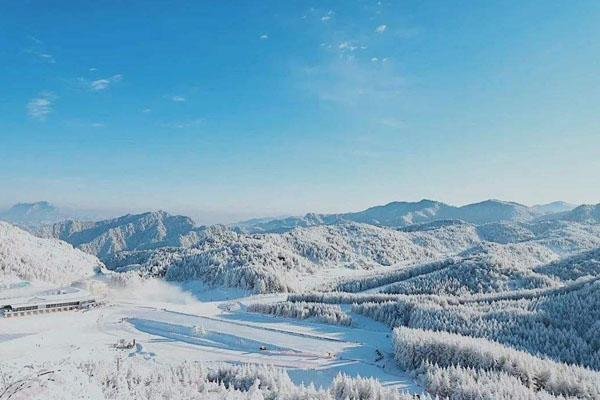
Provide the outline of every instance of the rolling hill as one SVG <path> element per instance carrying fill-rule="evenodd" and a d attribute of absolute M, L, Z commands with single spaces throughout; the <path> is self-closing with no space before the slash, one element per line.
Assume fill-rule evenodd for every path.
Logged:
<path fill-rule="evenodd" d="M 189 242 L 195 242 L 194 222 L 189 218 L 182 216 L 173 216 L 163 211 L 158 211 L 140 214 L 123 216 L 118 218 L 93 222 L 67 221 L 43 227 L 38 230 L 38 235 L 42 237 L 50 237 L 63 240 L 86 252 L 97 256 L 101 259 L 117 252 L 127 250 L 142 250 L 170 246 L 184 246 Z"/>
<path fill-rule="evenodd" d="M 372 207 L 362 211 L 338 214 L 308 214 L 303 217 L 289 217 L 277 219 L 245 221 L 232 226 L 240 231 L 247 233 L 263 233 L 270 232 L 279 233 L 299 227 L 336 224 L 342 222 L 355 222 L 388 227 L 399 228 L 412 225 L 444 220 L 458 220 L 478 225 L 487 223 L 510 222 L 527 222 L 550 213 L 554 210 L 563 210 L 569 207 L 566 203 L 558 202 L 530 207 L 517 203 L 498 200 L 488 200 L 458 207 L 431 200 L 424 199 L 417 202 L 392 202 L 385 205 Z"/>
<path fill-rule="evenodd" d="M 4 222 L 0 222 L 0 274 L 2 278 L 49 282 L 57 284 L 66 284 L 79 279 L 91 276 L 104 265 L 94 256 L 73 248 L 70 244 L 54 239 L 47 239 L 39 238 L 17 227 Z"/>

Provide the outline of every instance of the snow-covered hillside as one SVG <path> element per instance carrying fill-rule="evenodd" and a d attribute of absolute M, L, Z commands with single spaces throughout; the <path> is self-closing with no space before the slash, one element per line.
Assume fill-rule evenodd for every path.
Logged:
<path fill-rule="evenodd" d="M 123 268 L 130 264 L 145 271 L 164 276 L 170 280 L 183 281 L 193 279 L 200 279 L 210 284 L 230 286 L 262 292 L 285 291 L 298 291 L 311 281 L 310 276 L 317 275 L 329 280 L 337 275 L 393 265 L 405 265 L 437 259 L 461 252 L 481 242 L 474 227 L 466 224 L 448 226 L 428 231 L 404 232 L 363 224 L 347 223 L 337 225 L 295 229 L 284 234 L 272 234 L 250 235 L 239 233 L 222 226 L 214 226 L 198 232 L 197 243 L 187 248 L 137 252 L 125 252 L 106 261 L 111 268 Z"/>
<path fill-rule="evenodd" d="M 61 385 L 95 393 L 98 398 L 152 398 L 157 392 L 168 397 L 176 393 L 201 399 L 207 389 L 218 398 L 304 398 L 377 400 L 412 397 L 357 376 L 376 377 L 389 385 L 410 390 L 424 398 L 436 396 L 457 399 L 595 399 L 599 396 L 600 346 L 598 339 L 600 300 L 600 224 L 596 219 L 597 206 L 582 206 L 566 212 L 547 214 L 561 205 L 532 208 L 509 202 L 488 201 L 458 208 L 431 201 L 415 203 L 394 203 L 360 212 L 330 216 L 316 215 L 231 227 L 222 226 L 196 227 L 189 219 L 160 212 L 126 216 L 101 222 L 70 221 L 43 228 L 42 235 L 65 238 L 84 251 L 100 255 L 113 272 L 99 275 L 85 283 L 107 294 L 102 301 L 110 305 L 63 319 L 83 337 L 70 335 L 46 314 L 40 327 L 25 319 L 0 326 L 0 349 L 15 365 L 0 364 L 0 369 L 11 371 L 0 382 L 0 390 L 15 390 L 18 395 L 55 396 Z M 91 275 L 99 260 L 55 239 L 40 239 L 6 223 L 0 229 L 0 266 L 4 277 L 61 283 Z M 289 375 L 273 368 L 203 365 L 207 361 L 279 365 L 290 368 Z M 139 341 L 124 352 L 112 344 L 120 338 L 136 337 Z M 296 386 L 299 382 L 321 383 L 325 389 Z M 67 352 L 74 363 L 55 368 Z M 14 350 L 44 346 L 43 353 Z M 153 385 L 159 379 L 167 379 L 170 384 Z M 243 232 L 258 225 L 260 233 Z M 339 371 L 348 372 L 349 377 L 335 377 Z M 26 364 L 32 373 L 20 374 Z M 180 364 L 182 358 L 195 363 Z"/>
<path fill-rule="evenodd" d="M 580 223 L 600 223 L 600 203 L 593 205 L 582 205 L 571 210 L 554 214 L 551 214 L 541 217 L 541 219 L 546 220 L 579 222 Z"/>
<path fill-rule="evenodd" d="M 445 275 L 438 281 L 439 288 L 449 293 L 498 291 L 513 288 L 536 288 L 551 285 L 551 279 L 546 276 L 539 278 L 532 272 L 533 264 L 521 262 L 521 249 L 532 249 L 542 255 L 541 264 L 566 256 L 600 247 L 600 225 L 593 221 L 593 207 L 582 206 L 568 212 L 587 216 L 576 221 L 562 213 L 536 217 L 542 212 L 562 205 L 536 206 L 538 210 L 515 203 L 492 200 L 456 207 L 429 200 L 423 200 L 416 203 L 396 202 L 355 213 L 328 215 L 309 214 L 302 219 L 288 218 L 271 221 L 258 221 L 229 228 L 223 226 L 195 227 L 191 219 L 181 216 L 172 216 L 162 211 L 133 215 L 97 222 L 68 221 L 44 227 L 39 231 L 40 236 L 59 238 L 90 254 L 97 255 L 110 268 L 117 271 L 138 270 L 142 275 L 164 277 L 169 280 L 183 281 L 198 279 L 215 286 L 237 287 L 259 292 L 296 291 L 319 284 L 327 284 L 338 277 L 364 274 L 371 270 L 399 269 L 407 266 L 439 261 L 472 249 L 486 248 L 487 256 L 466 252 L 453 262 L 454 267 L 435 272 L 435 276 Z M 413 287 L 410 291 L 431 290 L 431 276 L 413 277 L 412 282 L 428 282 L 423 289 Z M 504 246 L 486 246 L 485 243 L 497 243 Z M 244 231 L 258 231 L 264 233 L 244 233 Z M 488 252 L 503 256 L 494 258 Z"/>
<path fill-rule="evenodd" d="M 544 215 L 545 214 L 551 214 L 570 211 L 578 206 L 573 204 L 562 201 L 556 201 L 549 203 L 545 204 L 541 204 L 535 205 L 531 207 L 536 213 Z"/>
<path fill-rule="evenodd" d="M 97 269 L 101 267 L 101 263 L 96 257 L 75 249 L 69 244 L 58 240 L 38 238 L 19 228 L 4 222 L 0 222 L 0 277 L 4 279 L 9 278 L 16 278 L 25 280 L 49 282 L 57 284 L 66 284 L 78 279 L 92 276 Z"/>
<path fill-rule="evenodd" d="M 169 246 L 183 246 L 195 240 L 194 223 L 190 218 L 182 216 L 173 216 L 163 211 L 158 211 L 135 215 L 127 215 L 113 219 L 94 222 L 67 221 L 39 228 L 38 234 L 43 237 L 53 237 L 69 242 L 74 246 L 102 258 L 124 250 L 139 250 Z"/>
<path fill-rule="evenodd" d="M 200 279 L 212 285 L 235 287 L 261 292 L 296 291 L 313 286 L 314 282 L 326 283 L 339 276 L 364 274 L 371 270 L 382 272 L 386 269 L 396 270 L 405 266 L 420 264 L 455 256 L 450 268 L 436 272 L 436 276 L 451 273 L 436 283 L 447 286 L 446 278 L 451 280 L 453 289 L 447 288 L 442 290 L 476 292 L 543 287 L 553 284 L 548 277 L 536 277 L 531 268 L 578 252 L 600 247 L 600 225 L 561 221 L 517 222 L 505 222 L 476 225 L 456 220 L 442 220 L 407 226 L 399 230 L 367 224 L 345 223 L 298 228 L 283 233 L 247 234 L 221 226 L 189 229 L 189 223 L 179 230 L 173 230 L 173 244 L 168 247 L 158 247 L 168 242 L 151 241 L 138 243 L 135 251 L 105 251 L 103 259 L 110 268 L 118 271 L 137 270 L 146 275 L 165 277 L 170 280 L 182 281 Z M 433 275 L 414 278 L 413 282 L 424 281 L 430 287 Z M 523 250 L 535 261 L 523 259 Z M 84 243 L 80 248 L 89 249 L 90 243 Z"/>
<path fill-rule="evenodd" d="M 558 202 L 530 207 L 517 203 L 498 200 L 489 200 L 457 207 L 436 201 L 424 199 L 418 202 L 392 202 L 385 205 L 372 207 L 362 211 L 338 214 L 308 214 L 303 217 L 294 217 L 278 218 L 267 220 L 255 220 L 238 223 L 233 226 L 243 232 L 250 233 L 273 232 L 278 233 L 300 227 L 337 224 L 345 222 L 355 222 L 396 228 L 411 225 L 443 220 L 460 220 L 478 225 L 482 224 L 500 222 L 526 222 L 541 216 L 563 211 L 570 210 L 574 207 L 562 202 Z"/>
<path fill-rule="evenodd" d="M 436 266 L 435 270 L 399 282 L 391 285 L 385 289 L 386 293 L 462 295 L 476 293 L 500 292 L 521 289 L 531 289 L 549 287 L 557 285 L 556 281 L 548 277 L 534 272 L 533 268 L 558 259 L 557 255 L 544 247 L 534 244 L 516 244 L 502 245 L 490 243 L 486 243 L 467 251 L 458 256 Z"/>

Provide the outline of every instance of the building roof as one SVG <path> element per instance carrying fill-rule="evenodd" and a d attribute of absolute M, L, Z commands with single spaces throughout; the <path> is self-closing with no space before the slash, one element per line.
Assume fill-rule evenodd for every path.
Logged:
<path fill-rule="evenodd" d="M 19 291 L 18 296 L 14 297 L 8 297 L 0 298 L 0 309 L 9 306 L 12 308 L 16 308 L 35 305 L 40 305 L 60 303 L 80 301 L 93 300 L 93 298 L 90 293 L 82 289 L 74 287 L 66 287 L 62 288 L 41 290 L 34 291 L 33 287 L 31 291 Z"/>

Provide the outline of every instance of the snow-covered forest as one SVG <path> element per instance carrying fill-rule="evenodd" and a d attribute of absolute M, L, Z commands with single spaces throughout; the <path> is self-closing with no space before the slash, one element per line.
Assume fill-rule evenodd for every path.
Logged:
<path fill-rule="evenodd" d="M 166 367 L 147 360 L 134 358 L 117 358 L 102 362 L 92 360 L 79 364 L 67 361 L 58 365 L 48 364 L 32 367 L 26 371 L 12 373 L 0 373 L 0 395 L 13 400 L 27 400 L 38 397 L 42 392 L 46 399 L 65 400 L 88 398 L 103 398 L 109 400 L 131 400 L 144 399 L 151 400 L 174 399 L 199 400 L 263 400 L 270 399 L 295 400 L 414 400 L 413 396 L 385 388 L 374 379 L 348 376 L 341 374 L 335 377 L 330 388 L 326 389 L 294 384 L 284 370 L 262 365 L 233 365 L 229 364 L 209 365 L 185 362 Z"/>
<path fill-rule="evenodd" d="M 0 221 L 0 279 L 5 279 L 15 278 L 29 280 L 49 282 L 57 284 L 66 284 L 79 279 L 92 276 L 103 264 L 95 257 L 73 248 L 70 244 L 54 239 L 43 239 L 35 237 L 17 227 Z"/>
<path fill-rule="evenodd" d="M 269 314 L 276 316 L 304 319 L 312 318 L 316 321 L 340 325 L 351 325 L 352 321 L 351 317 L 344 313 L 339 305 L 334 305 L 318 303 L 294 302 L 281 302 L 272 304 L 256 303 L 248 305 L 248 311 Z"/>
<path fill-rule="evenodd" d="M 98 398 L 121 399 L 195 398 L 284 399 L 409 399 L 418 398 L 481 399 L 600 399 L 600 204 L 553 212 L 511 203 L 490 201 L 463 208 L 448 208 L 438 202 L 396 203 L 359 212 L 198 227 L 189 218 L 154 212 L 95 222 L 69 221 L 23 229 L 0 222 L 0 290 L 9 290 L 22 279 L 45 287 L 75 283 L 102 298 L 102 306 L 82 316 L 82 331 L 102 346 L 91 349 L 81 342 L 64 347 L 65 333 L 52 325 L 48 315 L 41 326 L 0 323 L 0 347 L 20 342 L 49 347 L 44 329 L 55 329 L 56 355 L 69 347 L 77 360 L 61 361 L 49 351 L 45 361 L 7 350 L 15 364 L 0 364 L 0 393 L 11 393 L 14 400 L 42 392 L 46 398 L 75 398 L 81 393 L 95 393 Z M 134 333 L 141 338 L 124 358 L 107 340 Z M 39 329 L 39 342 L 28 342 L 23 333 Z M 395 388 L 385 386 L 398 381 L 407 382 Z M 191 355 L 196 362 L 181 362 Z"/>

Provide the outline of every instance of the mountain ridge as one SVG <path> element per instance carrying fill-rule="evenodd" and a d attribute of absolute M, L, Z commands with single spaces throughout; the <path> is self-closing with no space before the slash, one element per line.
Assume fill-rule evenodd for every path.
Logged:
<path fill-rule="evenodd" d="M 184 216 L 173 215 L 161 210 L 137 214 L 128 214 L 117 218 L 93 222 L 86 222 L 70 220 L 42 227 L 35 232 L 42 237 L 49 237 L 63 240 L 89 253 L 102 258 L 119 251 L 128 250 L 142 250 L 160 247 L 185 245 L 185 237 L 193 237 L 195 233 L 195 225 L 192 219 Z"/>
<path fill-rule="evenodd" d="M 373 206 L 361 211 L 335 214 L 323 214 L 309 213 L 303 216 L 244 221 L 229 225 L 244 233 L 281 233 L 299 227 L 304 227 L 333 224 L 343 222 L 356 222 L 395 228 L 399 228 L 411 225 L 444 220 L 460 220 L 478 225 L 496 222 L 524 222 L 533 220 L 544 215 L 551 215 L 548 210 L 557 209 L 568 213 L 570 205 L 564 202 L 559 202 L 537 205 L 531 207 L 515 202 L 492 199 L 460 206 L 455 206 L 429 199 L 423 199 L 417 202 L 395 201 L 383 205 Z"/>
<path fill-rule="evenodd" d="M 37 237 L 18 227 L 5 222 L 0 221 L 0 278 L 8 279 L 15 278 L 27 280 L 49 282 L 60 284 L 66 284 L 79 279 L 92 276 L 95 271 L 104 267 L 102 263 L 94 256 L 75 248 L 66 242 L 54 239 L 42 238 Z"/>

